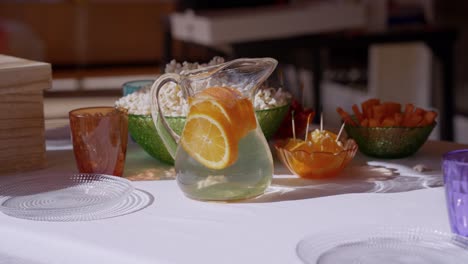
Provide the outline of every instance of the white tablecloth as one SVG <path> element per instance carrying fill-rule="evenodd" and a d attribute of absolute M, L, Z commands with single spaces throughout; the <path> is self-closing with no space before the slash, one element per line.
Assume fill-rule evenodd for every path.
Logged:
<path fill-rule="evenodd" d="M 338 229 L 353 229 L 365 226 L 419 227 L 450 232 L 443 189 L 441 185 L 440 156 L 444 151 L 467 147 L 446 142 L 428 142 L 414 157 L 401 160 L 374 160 L 358 155 L 351 165 L 336 180 L 312 181 L 299 179 L 288 174 L 281 166 L 277 166 L 272 186 L 265 195 L 252 200 L 236 203 L 219 203 L 195 201 L 185 197 L 173 179 L 171 167 L 162 165 L 151 158 L 135 145 L 131 144 L 128 153 L 125 176 L 131 178 L 152 177 L 163 174 L 162 180 L 142 181 L 133 181 L 134 186 L 149 197 L 141 210 L 124 215 L 99 220 L 76 222 L 43 222 L 20 219 L 0 214 L 0 263 L 191 263 L 301 263 L 295 252 L 296 244 L 305 236 L 319 232 L 332 232 Z M 70 171 L 76 171 L 72 151 L 66 147 L 57 147 L 56 142 L 48 141 L 48 167 L 44 170 L 29 173 L 44 175 Z M 430 171 L 420 173 L 412 169 L 416 164 L 424 164 Z"/>

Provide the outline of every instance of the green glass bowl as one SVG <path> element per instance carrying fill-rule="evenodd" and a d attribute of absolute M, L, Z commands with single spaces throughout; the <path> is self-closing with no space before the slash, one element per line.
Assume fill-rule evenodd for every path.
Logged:
<path fill-rule="evenodd" d="M 345 130 L 350 138 L 354 139 L 358 145 L 360 151 L 369 156 L 380 158 L 402 158 L 410 156 L 417 152 L 426 141 L 436 124 L 435 122 L 434 124 L 422 127 L 364 127 L 345 125 Z"/>
<path fill-rule="evenodd" d="M 158 134 L 155 127 L 151 115 L 135 115 L 129 114 L 128 119 L 128 127 L 130 134 L 137 144 L 145 150 L 148 154 L 157 159 L 165 163 L 172 164 L 175 162 L 167 150 L 162 140 Z M 185 117 L 165 117 L 168 124 L 177 134 L 181 135 L 185 122 Z"/>
<path fill-rule="evenodd" d="M 262 110 L 256 110 L 256 116 L 260 126 L 267 140 L 271 139 L 278 129 L 289 110 L 289 104 L 274 108 Z"/>
<path fill-rule="evenodd" d="M 150 155 L 154 158 L 165 163 L 174 164 L 174 160 L 173 159 L 167 150 L 157 132 L 152 119 L 151 115 L 135 115 L 129 114 L 128 122 L 129 126 L 129 131 L 132 137 L 138 145 L 139 145 Z M 270 139 L 278 129 L 281 123 L 288 111 L 289 105 L 263 110 L 256 111 L 256 115 L 260 126 L 266 138 Z M 168 124 L 177 134 L 181 135 L 185 122 L 186 117 L 165 117 Z"/>

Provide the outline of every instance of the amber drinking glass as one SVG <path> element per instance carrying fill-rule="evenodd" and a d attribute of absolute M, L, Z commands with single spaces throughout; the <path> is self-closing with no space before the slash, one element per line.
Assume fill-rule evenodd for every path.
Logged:
<path fill-rule="evenodd" d="M 76 161 L 79 172 L 84 173 L 98 173 L 118 176 L 122 176 L 124 168 L 128 136 L 128 119 L 127 114 L 113 107 L 90 107 L 77 109 L 70 111 L 69 115 L 73 146 Z"/>

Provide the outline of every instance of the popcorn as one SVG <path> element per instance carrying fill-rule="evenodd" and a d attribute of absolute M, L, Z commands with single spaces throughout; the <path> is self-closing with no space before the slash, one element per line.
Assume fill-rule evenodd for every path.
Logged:
<path fill-rule="evenodd" d="M 151 86 L 146 86 L 135 92 L 121 98 L 115 102 L 115 107 L 120 108 L 126 109 L 130 114 L 141 115 L 146 115 L 151 113 L 151 105 L 150 98 L 149 94 Z"/>
<path fill-rule="evenodd" d="M 183 95 L 182 89 L 177 85 L 173 83 L 166 83 L 165 87 L 161 88 L 160 96 L 159 100 L 162 113 L 166 116 L 186 116 L 188 112 L 188 104 Z M 135 92 L 121 98 L 115 102 L 115 107 L 127 110 L 129 114 L 140 115 L 151 115 L 151 102 L 150 95 L 151 85 L 148 85 Z M 257 110 L 263 110 L 286 105 L 291 98 L 290 94 L 280 88 L 276 90 L 277 89 L 271 88 L 266 88 L 258 89 L 254 97 L 254 108 Z M 237 88 L 247 96 L 249 87 L 240 80 L 218 79 L 214 79 L 204 80 L 198 83 L 192 83 L 192 87 L 195 92 L 206 87 L 213 86 L 225 86 Z M 167 64 L 165 70 L 166 73 L 174 73 L 179 74 L 183 71 L 188 70 L 192 70 L 208 66 L 213 66 L 224 62 L 224 59 L 220 57 L 215 57 L 207 64 L 203 64 L 183 62 L 182 64 L 178 63 L 174 60 Z"/>
<path fill-rule="evenodd" d="M 161 104 L 161 110 L 165 116 L 186 116 L 188 109 L 188 104 L 184 98 L 181 90 L 179 86 L 173 83 L 168 83 L 161 89 L 159 101 Z M 151 99 L 150 97 L 151 85 L 147 85 L 135 92 L 121 98 L 115 102 L 115 107 L 125 109 L 127 110 L 129 114 L 140 115 L 151 115 Z"/>
<path fill-rule="evenodd" d="M 188 104 L 183 97 L 181 89 L 173 83 L 166 83 L 170 87 L 162 88 L 160 96 L 161 110 L 165 116 L 186 116 L 188 112 Z M 151 86 L 146 86 L 133 93 L 121 98 L 115 102 L 115 107 L 125 109 L 127 110 L 129 114 L 140 115 L 151 115 L 151 107 L 150 92 Z M 254 96 L 254 108 L 257 110 L 263 110 L 286 105 L 291 97 L 290 93 L 284 92 L 280 87 L 277 91 L 273 88 L 267 88 L 265 89 L 259 89 Z"/>
<path fill-rule="evenodd" d="M 263 89 L 259 89 L 256 93 L 254 99 L 254 108 L 258 110 L 260 110 L 272 108 L 281 106 L 286 105 L 291 98 L 291 95 L 287 92 L 284 91 L 280 88 L 277 90 L 273 88 L 265 88 Z"/>
<path fill-rule="evenodd" d="M 196 62 L 194 63 L 184 62 L 181 64 L 177 62 L 174 58 L 171 62 L 166 65 L 165 69 L 165 73 L 174 73 L 179 74 L 183 71 L 188 70 L 193 70 L 209 66 L 212 66 L 220 64 L 225 62 L 224 58 L 218 56 L 214 56 L 211 61 L 206 64 L 200 64 Z"/>

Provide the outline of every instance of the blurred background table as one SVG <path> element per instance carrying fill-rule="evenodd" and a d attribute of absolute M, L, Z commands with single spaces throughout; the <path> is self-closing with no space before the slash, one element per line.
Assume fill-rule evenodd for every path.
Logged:
<path fill-rule="evenodd" d="M 305 25 L 298 20 L 280 24 L 278 17 L 273 16 L 274 10 L 268 9 L 256 19 L 240 12 L 236 15 L 227 15 L 221 11 L 195 15 L 187 14 L 177 14 L 172 15 L 170 24 L 164 47 L 163 57 L 172 58 L 170 44 L 172 38 L 190 43 L 206 46 L 224 52 L 226 56 L 231 58 L 246 57 L 273 57 L 277 59 L 283 64 L 290 64 L 311 70 L 313 75 L 310 86 L 313 90 L 313 107 L 319 109 L 323 102 L 322 93 L 322 84 L 325 60 L 322 55 L 324 50 L 343 49 L 351 50 L 368 49 L 372 46 L 399 43 L 424 43 L 441 64 L 442 87 L 439 94 L 436 89 L 432 89 L 431 103 L 440 110 L 440 139 L 452 141 L 454 137 L 454 123 L 453 118 L 455 113 L 454 84 L 454 49 L 457 33 L 456 29 L 425 26 L 412 27 L 379 31 L 369 31 L 360 29 L 365 24 L 365 20 L 353 19 L 365 10 L 359 5 L 340 6 L 340 10 L 334 6 L 328 7 L 314 8 L 311 12 L 303 11 L 309 18 Z M 270 25 L 265 37 L 261 34 L 254 35 L 257 24 Z M 246 19 L 253 28 L 248 30 L 235 30 L 236 20 L 239 25 Z M 314 19 L 325 21 L 318 26 Z M 331 16 L 341 19 L 325 19 Z M 300 59 L 296 53 L 301 50 Z M 296 25 L 301 25 L 298 29 L 294 29 Z M 230 35 L 225 32 L 235 32 Z M 289 24 L 289 31 L 285 30 Z M 318 122 L 318 115 L 314 121 Z M 266 23 L 262 20 L 271 21 Z"/>
<path fill-rule="evenodd" d="M 454 138 L 454 126 L 453 122 L 455 101 L 453 96 L 454 86 L 454 65 L 453 58 L 454 46 L 457 36 L 456 30 L 445 28 L 423 28 L 419 29 L 393 30 L 382 32 L 341 32 L 318 34 L 243 43 L 232 43 L 234 57 L 265 56 L 269 56 L 277 58 L 283 62 L 289 62 L 292 54 L 284 51 L 307 50 L 308 58 L 301 60 L 306 62 L 305 66 L 313 71 L 313 78 L 314 104 L 317 109 L 322 103 L 322 94 L 321 83 L 323 79 L 324 60 L 321 55 L 322 49 L 359 48 L 369 48 L 373 45 L 378 45 L 396 43 L 421 42 L 427 45 L 435 57 L 440 61 L 442 76 L 442 91 L 439 96 L 432 91 L 433 104 L 439 109 L 440 115 L 440 139 L 452 141 Z"/>

